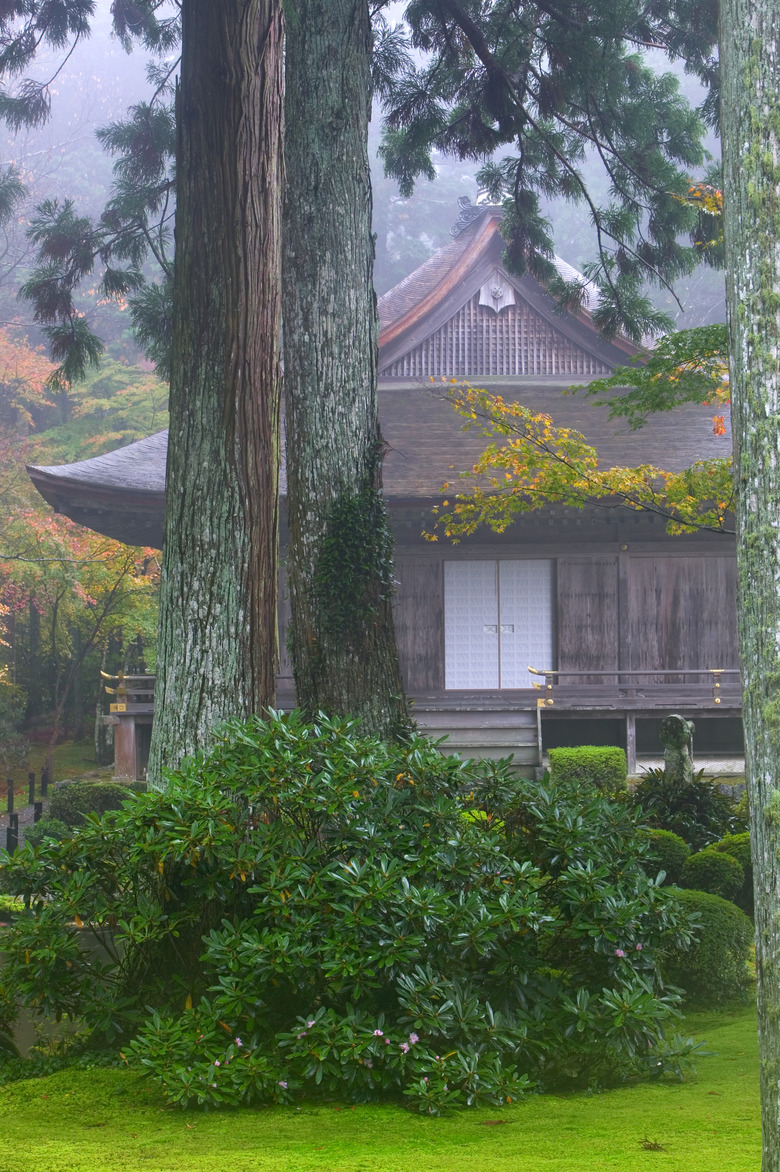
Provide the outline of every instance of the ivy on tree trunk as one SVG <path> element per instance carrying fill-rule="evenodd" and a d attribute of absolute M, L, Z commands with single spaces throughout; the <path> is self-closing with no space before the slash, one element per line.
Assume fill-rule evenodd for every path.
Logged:
<path fill-rule="evenodd" d="M 780 10 L 776 0 L 722 0 L 720 33 L 722 82 L 721 99 L 724 170 L 724 200 L 731 381 L 737 492 L 738 563 L 738 618 L 741 647 L 747 783 L 751 814 L 751 841 L 755 890 L 756 955 L 763 1134 L 763 1172 L 780 1172 Z"/>
<path fill-rule="evenodd" d="M 287 28 L 284 259 L 285 383 L 290 544 L 289 579 L 292 613 L 290 641 L 298 703 L 307 713 L 353 714 L 366 732 L 389 737 L 409 727 L 395 644 L 391 603 L 393 586 L 392 541 L 381 489 L 382 444 L 377 414 L 377 320 L 372 278 L 371 195 L 366 136 L 371 105 L 371 32 L 368 5 L 337 0 L 301 0 Z"/>
<path fill-rule="evenodd" d="M 281 145 L 283 108 L 281 7 L 275 0 L 184 0 L 182 7 L 182 62 L 177 104 L 177 198 L 173 346 L 165 527 L 155 717 L 149 765 L 149 781 L 158 785 L 163 767 L 206 745 L 213 725 L 230 716 L 247 717 L 274 702 L 280 376 L 280 295 Z"/>

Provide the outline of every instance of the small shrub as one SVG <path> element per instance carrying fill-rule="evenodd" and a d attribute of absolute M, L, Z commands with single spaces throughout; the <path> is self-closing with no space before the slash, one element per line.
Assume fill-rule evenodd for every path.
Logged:
<path fill-rule="evenodd" d="M 14 916 L 23 909 L 24 904 L 22 900 L 14 896 L 0 895 L 0 921 L 6 921 Z"/>
<path fill-rule="evenodd" d="M 696 933 L 697 939 L 686 949 L 672 948 L 667 953 L 664 966 L 668 980 L 681 988 L 693 999 L 704 1001 L 724 1001 L 735 996 L 744 995 L 751 982 L 748 965 L 754 933 L 752 922 L 735 904 L 716 895 L 695 890 L 679 889 L 675 893 L 682 909 L 698 927 Z"/>
<path fill-rule="evenodd" d="M 682 874 L 683 867 L 691 852 L 689 846 L 680 836 L 669 831 L 658 829 L 654 829 L 648 832 L 649 846 L 647 858 L 649 866 L 645 868 L 650 875 L 655 876 L 661 870 L 665 872 L 667 884 L 677 884 Z"/>
<path fill-rule="evenodd" d="M 79 827 L 84 825 L 86 815 L 91 813 L 102 814 L 110 810 L 117 810 L 133 794 L 128 785 L 115 782 L 72 781 L 58 783 L 53 790 L 48 809 L 48 818 L 64 823 L 69 827 Z"/>
<path fill-rule="evenodd" d="M 727 900 L 734 901 L 741 891 L 744 881 L 744 871 L 742 866 L 730 855 L 708 848 L 703 851 L 690 855 L 683 866 L 681 881 L 683 887 L 718 895 Z"/>
<path fill-rule="evenodd" d="M 665 769 L 649 769 L 633 790 L 631 801 L 641 814 L 643 820 L 653 827 L 670 831 L 678 835 L 697 852 L 733 830 L 735 821 L 735 805 L 732 799 L 721 791 L 715 782 L 704 778 L 704 770 L 699 771 L 689 783 L 682 783 L 667 776 Z"/>
<path fill-rule="evenodd" d="M 614 795 L 626 789 L 627 775 L 626 755 L 623 749 L 616 747 L 582 746 L 575 748 L 557 748 L 549 750 L 550 774 L 554 781 L 597 790 L 606 795 Z"/>
<path fill-rule="evenodd" d="M 734 901 L 748 914 L 752 916 L 754 907 L 752 862 L 750 844 L 750 835 L 748 830 L 740 833 L 728 835 L 713 845 L 711 849 L 718 851 L 730 856 L 740 864 L 743 870 L 743 884 L 741 889 Z"/>
<path fill-rule="evenodd" d="M 17 1011 L 14 997 L 8 993 L 0 986 L 0 1064 L 9 1059 L 16 1059 L 20 1057 L 14 1036 L 14 1025 L 17 1015 Z"/>
<path fill-rule="evenodd" d="M 25 828 L 24 838 L 26 843 L 39 847 L 45 838 L 50 838 L 60 842 L 72 837 L 73 831 L 66 823 L 53 817 L 47 816 L 30 826 Z"/>

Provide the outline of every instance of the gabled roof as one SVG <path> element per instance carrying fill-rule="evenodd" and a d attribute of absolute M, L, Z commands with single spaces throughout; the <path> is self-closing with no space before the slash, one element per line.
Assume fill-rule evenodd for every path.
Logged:
<path fill-rule="evenodd" d="M 562 278 L 585 284 L 584 308 L 576 314 L 562 312 L 543 286 L 528 273 L 518 278 L 505 270 L 502 263 L 503 243 L 500 231 L 502 209 L 494 206 L 473 206 L 463 198 L 460 219 L 453 229 L 455 239 L 377 301 L 380 320 L 380 377 L 443 375 L 478 378 L 495 373 L 512 377 L 532 377 L 542 372 L 592 377 L 605 374 L 641 350 L 624 338 L 606 341 L 596 331 L 588 308 L 595 308 L 595 291 L 578 271 L 556 256 L 553 261 Z M 558 354 L 553 370 L 540 352 Z"/>
<path fill-rule="evenodd" d="M 555 424 L 580 430 L 597 448 L 604 466 L 649 463 L 677 472 L 699 459 L 728 455 L 731 439 L 712 434 L 712 408 L 691 406 L 656 416 L 638 433 L 607 419 L 607 412 L 580 396 L 563 396 L 562 389 L 624 364 L 637 349 L 624 340 L 608 343 L 598 338 L 588 311 L 561 316 L 546 291 L 532 277 L 512 278 L 502 268 L 498 209 L 462 206 L 462 223 L 453 241 L 380 299 L 380 419 L 387 450 L 383 466 L 384 492 L 390 503 L 425 503 L 439 498 L 440 485 L 472 466 L 487 442 L 474 431 L 463 433 L 461 420 L 441 398 L 423 366 L 426 362 L 451 360 L 465 325 L 479 323 L 480 306 L 486 310 L 480 330 L 496 354 L 499 322 L 515 321 L 514 334 L 548 346 L 547 358 L 528 373 L 510 376 L 498 370 L 480 378 L 477 384 L 551 415 Z M 130 544 L 161 546 L 164 514 L 167 432 L 160 433 L 105 455 L 69 465 L 28 468 L 33 482 L 50 505 L 79 523 Z M 567 280 L 580 276 L 563 261 L 556 261 Z M 579 373 L 563 370 L 567 360 Z M 440 339 L 450 339 L 448 351 Z"/>

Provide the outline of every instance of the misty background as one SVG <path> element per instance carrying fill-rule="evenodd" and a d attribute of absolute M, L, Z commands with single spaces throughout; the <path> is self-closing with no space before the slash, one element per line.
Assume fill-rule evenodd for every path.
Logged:
<path fill-rule="evenodd" d="M 153 89 L 146 78 L 146 54 L 137 50 L 128 54 L 111 32 L 110 0 L 99 0 L 91 39 L 79 44 L 63 66 L 61 58 L 41 57 L 35 63 L 34 76 L 41 81 L 53 77 L 51 118 L 44 126 L 12 136 L 5 130 L 0 156 L 0 164 L 16 166 L 29 192 L 14 217 L 0 232 L 0 324 L 21 330 L 34 345 L 43 342 L 27 304 L 17 298 L 18 290 L 33 266 L 34 255 L 25 235 L 36 206 L 46 199 L 73 200 L 78 215 L 98 216 L 110 195 L 114 162 L 95 137 L 96 129 L 124 116 L 129 106 L 149 98 Z M 464 195 L 476 202 L 478 163 L 440 156 L 436 158 L 437 180 L 420 180 L 411 199 L 400 198 L 396 181 L 386 179 L 377 152 L 381 137 L 381 112 L 376 109 L 370 133 L 376 243 L 375 286 L 380 295 L 401 280 L 451 238 L 449 232 L 458 215 L 457 199 Z M 675 287 L 682 311 L 667 291 L 651 289 L 652 300 L 675 318 L 678 329 L 725 320 L 724 276 L 701 264 L 694 273 Z M 586 206 L 548 199 L 543 205 L 553 228 L 557 255 L 580 270 L 597 253 Z M 106 345 L 107 357 L 124 364 L 144 361 L 130 330 L 129 318 L 122 303 L 99 302 L 95 291 L 85 287 L 79 304 Z M 655 53 L 654 68 L 674 73 L 684 94 L 696 106 L 704 95 L 697 80 L 685 74 L 681 62 L 671 63 Z M 585 177 L 597 201 L 607 196 L 607 180 L 597 159 L 591 158 L 584 167 Z M 396 3 L 387 10 L 391 21 L 400 19 L 404 5 Z M 718 140 L 710 134 L 706 143 L 713 157 L 718 157 Z"/>

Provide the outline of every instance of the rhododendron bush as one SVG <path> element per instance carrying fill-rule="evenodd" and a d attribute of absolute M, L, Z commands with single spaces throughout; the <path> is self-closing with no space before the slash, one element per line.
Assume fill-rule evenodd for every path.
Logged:
<path fill-rule="evenodd" d="M 515 777 L 505 763 L 459 763 L 420 737 L 395 746 L 357 737 L 350 725 L 324 719 L 307 726 L 294 714 L 226 726 L 210 755 L 187 762 L 165 790 L 132 798 L 121 811 L 94 818 L 70 841 L 22 849 L 0 869 L 3 886 L 29 903 L 5 939 L 5 990 L 42 1014 L 82 1017 L 98 1045 L 110 1041 L 157 1080 L 169 1100 L 183 1105 L 290 1101 L 307 1095 L 367 1100 L 400 1095 L 427 1113 L 455 1105 L 509 1102 L 530 1086 L 593 1084 L 662 1070 L 679 1062 L 680 1043 L 663 1041 L 677 998 L 660 980 L 664 948 L 685 945 L 690 929 L 674 900 L 640 865 L 647 846 L 626 806 L 593 794 Z"/>

